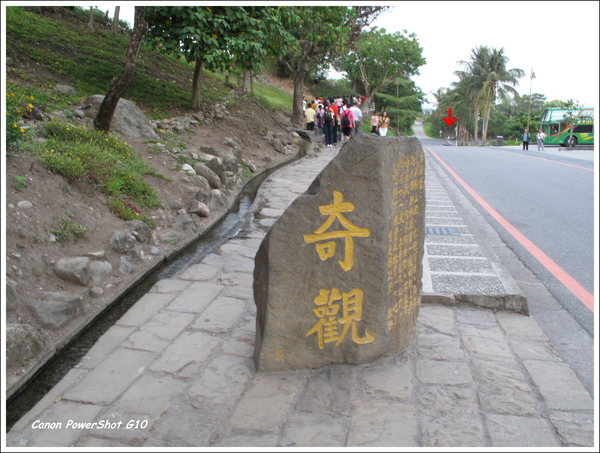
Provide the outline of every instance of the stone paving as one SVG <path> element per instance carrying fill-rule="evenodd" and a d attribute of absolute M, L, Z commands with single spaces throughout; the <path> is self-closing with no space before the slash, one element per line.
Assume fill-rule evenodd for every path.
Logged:
<path fill-rule="evenodd" d="M 6 435 L 6 447 L 474 447 L 594 447 L 594 401 L 532 317 L 510 311 L 486 309 L 472 304 L 445 305 L 425 296 L 417 324 L 417 336 L 407 351 L 360 366 L 330 366 L 316 370 L 256 374 L 253 363 L 255 318 L 252 284 L 255 252 L 269 227 L 295 198 L 303 192 L 339 149 L 323 147 L 266 178 L 255 201 L 256 213 L 241 232 L 198 263 L 191 265 L 174 278 L 160 281 L 99 339 L 86 356 L 30 411 Z M 427 157 L 427 234 L 424 262 L 424 293 L 512 294 L 516 286 L 492 260 L 488 259 L 437 179 L 433 161 Z"/>

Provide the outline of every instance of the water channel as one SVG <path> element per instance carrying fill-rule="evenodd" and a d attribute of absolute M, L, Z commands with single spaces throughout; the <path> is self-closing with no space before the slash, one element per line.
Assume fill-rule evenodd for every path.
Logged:
<path fill-rule="evenodd" d="M 6 402 L 6 432 L 10 430 L 14 424 L 30 410 L 73 368 L 77 366 L 88 351 L 105 332 L 111 327 L 144 295 L 160 280 L 171 278 L 183 269 L 199 262 L 225 242 L 239 233 L 250 213 L 252 205 L 260 186 L 268 176 L 277 170 L 307 155 L 310 145 L 304 140 L 294 158 L 262 172 L 246 183 L 234 201 L 228 212 L 209 229 L 176 256 L 154 269 L 150 274 L 111 305 L 49 362 Z"/>

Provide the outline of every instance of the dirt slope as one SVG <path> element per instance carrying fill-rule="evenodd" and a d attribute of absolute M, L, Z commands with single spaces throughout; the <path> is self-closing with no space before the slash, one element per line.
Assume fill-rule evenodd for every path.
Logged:
<path fill-rule="evenodd" d="M 150 244 L 144 246 L 144 254 L 131 273 L 119 272 L 121 256 L 109 248 L 109 238 L 116 230 L 125 231 L 125 222 L 110 212 L 106 197 L 86 183 L 71 181 L 50 172 L 29 153 L 8 150 L 5 169 L 6 213 L 5 276 L 16 283 L 16 298 L 10 301 L 5 323 L 19 323 L 31 325 L 41 334 L 44 349 L 39 355 L 16 368 L 10 367 L 7 378 L 7 387 L 24 380 L 47 356 L 70 339 L 89 319 L 104 308 L 150 269 L 197 237 L 221 215 L 225 209 L 213 213 L 207 218 L 193 217 L 198 227 L 198 234 L 176 231 L 183 236 L 180 241 L 158 242 L 154 244 L 160 251 L 157 255 L 150 253 Z M 230 138 L 240 145 L 243 159 L 254 163 L 258 172 L 292 157 L 278 152 L 265 138 L 264 131 L 285 132 L 280 116 L 273 115 L 256 103 L 237 99 L 229 109 L 229 117 L 213 124 L 193 126 L 178 137 L 186 151 L 195 152 L 200 146 L 209 145 L 225 150 L 224 139 Z M 101 285 L 102 293 L 85 298 L 82 312 L 73 320 L 57 330 L 42 327 L 32 315 L 29 305 L 35 301 L 44 299 L 45 292 L 81 293 L 84 287 L 59 278 L 53 270 L 54 264 L 63 257 L 100 256 L 112 265 L 112 272 Z M 176 155 L 167 151 L 158 152 L 149 144 L 133 140 L 126 141 L 151 165 L 160 173 L 170 178 L 171 182 L 156 178 L 149 179 L 157 190 L 163 205 L 161 209 L 143 212 L 156 222 L 156 236 L 172 230 L 176 209 L 169 208 L 169 201 L 176 200 L 191 200 L 194 192 L 184 174 L 176 170 L 177 164 Z M 86 226 L 88 232 L 84 239 L 53 241 L 50 233 L 68 213 L 76 223 Z M 264 73 L 260 79 L 282 88 L 289 87 L 289 82 Z M 229 193 L 229 199 L 233 200 L 240 186 Z M 19 183 L 17 177 L 25 177 L 25 185 Z"/>

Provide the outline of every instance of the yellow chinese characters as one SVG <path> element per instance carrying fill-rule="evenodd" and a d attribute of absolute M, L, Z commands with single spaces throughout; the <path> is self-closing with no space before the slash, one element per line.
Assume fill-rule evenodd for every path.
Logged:
<path fill-rule="evenodd" d="M 311 330 L 307 332 L 305 337 L 316 333 L 318 338 L 318 345 L 320 349 L 324 348 L 325 343 L 336 342 L 335 346 L 338 346 L 344 339 L 351 327 L 352 331 L 352 340 L 358 344 L 364 344 L 372 342 L 375 337 L 365 330 L 365 337 L 359 337 L 358 330 L 358 324 L 362 319 L 363 290 L 355 289 L 347 293 L 340 293 L 339 288 L 332 288 L 331 290 L 321 289 L 318 295 L 314 299 L 314 303 L 318 306 L 313 309 L 319 320 Z"/>
<path fill-rule="evenodd" d="M 320 258 L 323 261 L 334 256 L 336 249 L 336 243 L 330 239 L 345 238 L 345 251 L 344 260 L 339 260 L 338 262 L 344 271 L 349 271 L 354 266 L 354 237 L 368 237 L 370 234 L 370 230 L 358 227 L 344 217 L 342 213 L 353 212 L 355 208 L 354 204 L 350 202 L 343 202 L 343 194 L 338 191 L 334 191 L 334 200 L 333 204 L 320 206 L 319 211 L 324 215 L 330 215 L 325 223 L 312 234 L 304 235 L 304 239 L 307 244 L 323 241 L 328 241 L 315 245 Z M 346 229 L 327 232 L 336 219 Z"/>

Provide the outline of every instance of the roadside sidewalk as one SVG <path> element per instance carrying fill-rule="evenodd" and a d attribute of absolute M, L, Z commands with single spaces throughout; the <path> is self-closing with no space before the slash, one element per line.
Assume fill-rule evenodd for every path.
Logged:
<path fill-rule="evenodd" d="M 6 436 L 6 447 L 169 447 L 594 447 L 594 401 L 532 317 L 511 310 L 482 308 L 479 304 L 519 302 L 519 289 L 501 264 L 473 234 L 437 177 L 436 163 L 426 157 L 426 229 L 423 289 L 425 295 L 418 320 L 416 338 L 406 352 L 360 366 L 335 365 L 316 370 L 255 374 L 253 362 L 256 311 L 252 287 L 254 257 L 265 233 L 297 196 L 303 193 L 340 148 L 315 147 L 308 156 L 270 175 L 261 186 L 253 207 L 254 215 L 243 230 L 199 263 L 189 266 L 172 279 L 158 281 L 92 348 L 78 366 L 69 372 Z M 465 303 L 453 304 L 455 294 L 466 294 Z"/>

